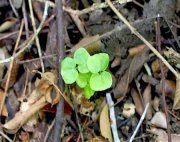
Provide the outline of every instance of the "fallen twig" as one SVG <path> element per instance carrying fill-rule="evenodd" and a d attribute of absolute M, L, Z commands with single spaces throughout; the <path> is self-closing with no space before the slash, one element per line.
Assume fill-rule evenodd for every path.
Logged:
<path fill-rule="evenodd" d="M 63 5 L 62 0 L 55 0 L 56 6 L 56 20 L 57 34 L 57 38 L 56 43 L 57 41 L 57 45 L 56 47 L 58 56 L 57 57 L 56 63 L 58 75 L 58 84 L 60 88 L 61 91 L 64 92 L 64 83 L 61 77 L 60 72 L 60 64 L 63 59 L 65 56 L 64 40 L 63 27 Z M 62 131 L 62 127 L 64 122 L 64 100 L 65 99 L 61 98 L 57 106 L 57 110 L 55 119 L 54 136 L 54 142 L 59 142 L 61 141 L 60 136 Z"/>
<path fill-rule="evenodd" d="M 165 78 L 163 66 L 161 60 L 159 60 L 160 68 L 161 72 L 162 88 L 162 99 L 163 107 L 165 114 L 166 118 L 167 128 L 168 142 L 172 142 L 171 137 L 170 129 L 169 118 L 167 106 L 166 102 L 165 93 Z M 161 52 L 161 43 L 160 39 L 161 41 L 160 30 L 160 21 L 159 17 L 160 18 L 158 14 L 156 25 L 156 45 L 157 47 L 159 52 Z"/>
<path fill-rule="evenodd" d="M 34 33 L 36 33 L 36 31 L 37 33 L 35 20 L 32 7 L 32 0 L 28 0 L 30 12 L 30 15 L 33 28 Z M 40 59 L 41 64 L 42 72 L 44 72 L 44 64 L 42 58 L 41 60 L 42 54 L 39 40 L 38 36 L 38 34 L 35 38 L 36 45 L 38 50 L 38 52 Z"/>
<path fill-rule="evenodd" d="M 145 108 L 143 113 L 137 126 L 134 132 L 133 133 L 133 134 L 130 139 L 129 142 L 132 142 L 134 138 L 140 127 L 146 115 L 149 105 L 149 103 L 148 103 Z"/>
<path fill-rule="evenodd" d="M 109 109 L 110 118 L 111 122 L 111 127 L 114 141 L 116 142 L 120 142 L 120 141 L 117 130 L 116 120 L 114 107 L 114 103 L 111 97 L 111 94 L 110 93 L 106 93 L 106 98 Z"/>
<path fill-rule="evenodd" d="M 1 135 L 7 140 L 10 142 L 13 142 L 13 140 L 12 140 L 5 134 L 1 131 L 0 130 L 0 135 Z"/>

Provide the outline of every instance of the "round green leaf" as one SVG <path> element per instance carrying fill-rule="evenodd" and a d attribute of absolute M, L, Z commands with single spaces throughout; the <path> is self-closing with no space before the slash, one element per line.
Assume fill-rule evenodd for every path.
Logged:
<path fill-rule="evenodd" d="M 90 56 L 88 52 L 87 53 L 86 49 L 82 48 L 80 48 L 76 50 L 74 54 L 74 58 L 75 62 L 79 65 L 80 64 L 86 64 L 88 59 Z"/>
<path fill-rule="evenodd" d="M 84 95 L 86 99 L 90 99 L 91 96 L 93 96 L 95 91 L 91 89 L 89 85 L 86 85 L 85 89 L 84 87 Z"/>
<path fill-rule="evenodd" d="M 92 73 L 88 73 L 84 74 L 80 73 L 79 72 L 78 77 L 76 81 L 76 83 L 77 83 L 79 87 L 83 88 L 88 84 L 91 74 Z"/>
<path fill-rule="evenodd" d="M 92 74 L 92 75 L 90 79 L 90 86 L 92 90 L 98 91 L 102 91 L 111 87 L 112 83 L 112 77 L 110 73 L 106 71 L 104 71 L 100 73 Z"/>
<path fill-rule="evenodd" d="M 87 64 L 79 64 L 78 67 L 78 71 L 81 73 L 88 73 L 89 71 L 88 66 L 87 68 Z"/>
<path fill-rule="evenodd" d="M 99 59 L 98 56 L 94 55 L 92 56 L 90 56 L 87 61 L 87 65 L 90 72 L 91 71 L 93 73 L 98 73 L 101 69 L 101 64 Z"/>
<path fill-rule="evenodd" d="M 109 64 L 109 55 L 105 53 L 101 53 L 94 55 L 97 56 L 101 64 L 101 71 L 105 71 L 107 68 Z"/>
<path fill-rule="evenodd" d="M 68 57 L 64 59 L 61 64 L 61 74 L 63 79 L 66 84 L 71 84 L 75 82 L 78 76 L 78 71 L 74 68 L 76 67 L 76 63 L 75 63 L 74 59 L 73 59 L 69 57 Z"/>

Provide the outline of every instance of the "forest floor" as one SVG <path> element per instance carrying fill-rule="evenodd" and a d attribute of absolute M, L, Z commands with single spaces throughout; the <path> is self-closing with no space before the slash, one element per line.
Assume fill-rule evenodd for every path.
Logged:
<path fill-rule="evenodd" d="M 180 0 L 62 0 L 25 0 L 1 0 L 0 5 L 0 111 L 1 113 L 0 142 L 8 141 L 11 142 L 83 142 L 130 142 L 134 141 L 141 142 L 180 142 L 180 76 L 179 72 L 180 68 Z"/>

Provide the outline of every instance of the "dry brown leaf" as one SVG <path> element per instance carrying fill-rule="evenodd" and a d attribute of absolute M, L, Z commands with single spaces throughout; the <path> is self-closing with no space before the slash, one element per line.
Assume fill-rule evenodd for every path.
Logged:
<path fill-rule="evenodd" d="M 109 141 L 104 138 L 100 137 L 96 137 L 92 139 L 85 142 L 107 142 Z"/>
<path fill-rule="evenodd" d="M 180 109 L 180 80 L 177 79 L 176 84 L 176 88 L 174 100 L 173 109 L 177 110 Z"/>
<path fill-rule="evenodd" d="M 143 44 L 141 45 L 139 45 L 135 47 L 131 48 L 128 50 L 129 54 L 129 56 L 133 56 L 137 54 L 142 51 L 145 47 L 147 45 Z"/>
<path fill-rule="evenodd" d="M 171 80 L 167 80 L 166 78 L 165 83 L 165 95 L 171 98 L 173 98 L 174 94 L 175 94 L 176 86 L 175 82 Z M 159 81 L 161 82 L 157 85 L 156 86 L 156 91 L 158 94 L 162 94 L 162 81 Z"/>
<path fill-rule="evenodd" d="M 155 125 L 157 127 L 167 129 L 166 117 L 164 113 L 160 112 L 156 112 L 151 120 L 151 124 Z"/>
<path fill-rule="evenodd" d="M 23 112 L 19 111 L 20 112 L 16 113 L 15 117 L 6 123 L 5 123 L 3 127 L 8 133 L 12 133 L 12 134 L 17 132 L 18 129 L 23 125 L 36 113 L 47 104 L 45 97 L 42 97 L 32 105 L 27 110 Z"/>
<path fill-rule="evenodd" d="M 8 17 L 10 18 L 7 18 L 5 22 L 0 25 L 0 32 L 3 32 L 9 29 L 13 26 L 14 26 L 17 21 L 17 19 L 13 17 Z"/>
<path fill-rule="evenodd" d="M 142 99 L 137 91 L 133 88 L 131 90 L 131 95 L 135 104 L 137 113 L 141 116 L 143 114 L 144 108 L 143 104 Z"/>
<path fill-rule="evenodd" d="M 101 135 L 109 140 L 109 142 L 112 142 L 112 136 L 110 124 L 109 113 L 108 109 L 108 105 L 106 104 L 102 110 L 102 111 L 100 115 L 100 127 Z"/>
<path fill-rule="evenodd" d="M 150 49 L 146 48 L 144 50 L 135 56 L 134 57 L 131 63 L 129 68 L 128 68 L 123 76 L 117 84 L 117 86 L 113 89 L 114 97 L 117 99 L 121 99 L 125 96 L 128 91 L 129 87 L 129 85 L 132 81 L 138 74 L 140 70 L 143 66 L 145 62 L 147 62 L 149 58 L 148 54 Z"/>
<path fill-rule="evenodd" d="M 145 89 L 143 93 L 143 98 L 145 107 L 149 102 L 149 106 L 146 114 L 146 119 L 149 120 L 152 118 L 152 110 L 153 112 L 151 102 L 152 102 L 151 97 L 152 97 L 151 92 L 151 85 L 148 84 L 148 85 Z"/>
<path fill-rule="evenodd" d="M 121 57 L 120 56 L 116 56 L 112 63 L 111 64 L 111 68 L 113 68 L 119 66 L 121 63 Z"/>
<path fill-rule="evenodd" d="M 80 108 L 80 113 L 84 115 L 90 116 L 90 114 L 94 109 L 95 105 L 94 102 L 91 102 L 86 99 L 83 98 L 81 101 Z"/>
<path fill-rule="evenodd" d="M 95 35 L 95 36 L 88 37 L 84 37 L 80 42 L 70 49 L 71 54 L 72 53 L 75 52 L 78 48 L 83 47 L 91 54 L 95 53 L 100 50 L 101 44 L 100 38 L 99 35 Z"/>
<path fill-rule="evenodd" d="M 160 129 L 153 128 L 149 131 L 152 133 L 156 135 L 157 135 L 156 140 L 156 142 L 168 142 L 168 136 L 166 132 L 164 130 Z M 178 134 L 171 134 L 171 136 L 172 142 L 180 142 L 180 135 Z"/>

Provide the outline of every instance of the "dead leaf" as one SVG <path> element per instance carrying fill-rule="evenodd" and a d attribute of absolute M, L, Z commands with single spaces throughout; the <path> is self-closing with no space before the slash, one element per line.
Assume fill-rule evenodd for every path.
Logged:
<path fill-rule="evenodd" d="M 161 129 L 151 128 L 150 132 L 154 134 L 155 135 L 157 135 L 156 140 L 156 142 L 168 142 L 168 138 L 167 133 L 163 130 Z M 180 142 L 180 135 L 178 134 L 171 134 L 171 136 L 172 142 Z"/>
<path fill-rule="evenodd" d="M 156 112 L 151 120 L 151 124 L 155 125 L 157 127 L 167 129 L 166 117 L 164 113 L 160 112 Z"/>
<path fill-rule="evenodd" d="M 142 100 L 142 96 L 141 98 L 140 95 L 133 87 L 131 90 L 131 95 L 135 104 L 136 108 L 135 106 L 137 113 L 141 116 L 143 114 L 144 108 Z"/>
<path fill-rule="evenodd" d="M 14 26 L 17 21 L 17 19 L 13 17 L 8 17 L 10 18 L 7 18 L 5 22 L 0 25 L 0 33 L 5 31 L 9 29 L 13 26 Z"/>
<path fill-rule="evenodd" d="M 94 102 L 91 102 L 86 99 L 83 98 L 80 105 L 80 113 L 84 115 L 90 116 L 90 114 L 94 109 L 95 105 Z"/>
<path fill-rule="evenodd" d="M 101 44 L 100 38 L 99 35 L 95 35 L 95 36 L 88 37 L 84 37 L 81 41 L 69 50 L 71 53 L 74 53 L 78 48 L 83 47 L 91 54 L 95 53 L 100 50 Z"/>
<path fill-rule="evenodd" d="M 180 80 L 177 79 L 176 82 L 176 87 L 174 100 L 173 109 L 177 110 L 180 109 Z"/>
<path fill-rule="evenodd" d="M 102 137 L 96 137 L 92 139 L 91 139 L 85 142 L 107 142 L 109 141 Z"/>
<path fill-rule="evenodd" d="M 3 127 L 6 131 L 6 132 L 14 134 L 15 133 L 16 133 L 19 128 L 23 125 L 36 113 L 47 104 L 45 97 L 40 97 L 42 98 L 37 101 L 32 105 L 27 110 L 23 112 L 19 111 L 20 112 L 16 113 L 15 117 L 9 121 L 5 123 Z"/>
<path fill-rule="evenodd" d="M 152 102 L 151 96 L 152 98 L 151 91 L 151 85 L 148 84 L 148 85 L 145 89 L 143 93 L 143 98 L 145 107 L 149 102 L 149 106 L 146 114 L 146 119 L 149 120 L 152 118 L 152 112 L 153 110 L 152 109 L 151 101 Z"/>
<path fill-rule="evenodd" d="M 134 57 L 131 63 L 129 68 L 128 68 L 123 76 L 117 84 L 117 85 L 113 90 L 114 96 L 117 100 L 118 98 L 122 98 L 126 95 L 127 91 L 128 93 L 129 85 L 132 81 L 138 74 L 140 70 L 143 66 L 145 62 L 147 62 L 149 58 L 148 54 L 150 49 L 146 48 L 145 49 Z"/>
<path fill-rule="evenodd" d="M 100 117 L 100 127 L 101 135 L 109 140 L 109 142 L 112 142 L 112 136 L 110 124 L 109 113 L 108 109 L 108 105 L 106 104 L 102 110 Z"/>
<path fill-rule="evenodd" d="M 176 85 L 174 81 L 170 80 L 167 80 L 166 78 L 165 83 L 165 95 L 171 98 L 173 98 L 175 93 L 176 87 Z M 158 85 L 156 85 L 156 91 L 158 94 L 162 94 L 162 79 Z"/>
<path fill-rule="evenodd" d="M 121 57 L 120 56 L 116 56 L 112 63 L 111 64 L 111 68 L 113 68 L 119 66 L 121 62 Z"/>
<path fill-rule="evenodd" d="M 160 100 L 156 95 L 152 102 L 152 105 L 155 111 L 159 111 Z"/>
<path fill-rule="evenodd" d="M 145 44 L 141 44 L 143 45 L 139 45 L 135 47 L 131 48 L 128 50 L 129 54 L 129 56 L 134 56 L 143 50 L 146 46 Z"/>

